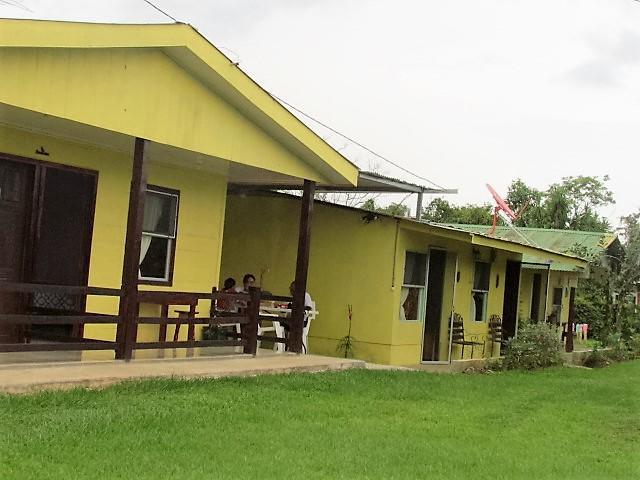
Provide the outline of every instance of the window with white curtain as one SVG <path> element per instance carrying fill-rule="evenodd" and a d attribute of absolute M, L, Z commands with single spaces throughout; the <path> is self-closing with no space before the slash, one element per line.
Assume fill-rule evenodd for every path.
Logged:
<path fill-rule="evenodd" d="M 171 281 L 172 267 L 174 258 L 179 198 L 179 192 L 159 187 L 148 186 L 146 194 L 141 243 L 139 269 L 139 277 L 141 281 L 166 283 Z"/>
<path fill-rule="evenodd" d="M 482 322 L 486 321 L 490 278 L 491 265 L 488 262 L 475 261 L 474 281 L 472 290 L 471 317 L 475 322 Z"/>
<path fill-rule="evenodd" d="M 427 255 L 419 253 L 411 252 L 407 251 L 405 255 L 405 264 L 400 306 L 400 320 L 405 321 L 419 321 L 424 318 L 424 314 L 426 302 L 426 285 Z"/>

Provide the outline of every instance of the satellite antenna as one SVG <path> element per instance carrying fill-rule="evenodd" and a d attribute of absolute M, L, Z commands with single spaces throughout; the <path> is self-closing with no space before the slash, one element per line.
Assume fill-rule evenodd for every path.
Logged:
<path fill-rule="evenodd" d="M 510 227 L 519 237 L 524 240 L 526 244 L 538 246 L 536 244 L 524 236 L 513 224 L 513 222 L 520 218 L 528 206 L 528 200 L 517 213 L 510 208 L 507 203 L 490 184 L 486 184 L 486 186 L 496 202 L 493 213 L 493 221 L 491 229 L 489 232 L 490 237 L 494 235 L 496 230 L 498 218 L 499 216 L 509 228 Z"/>

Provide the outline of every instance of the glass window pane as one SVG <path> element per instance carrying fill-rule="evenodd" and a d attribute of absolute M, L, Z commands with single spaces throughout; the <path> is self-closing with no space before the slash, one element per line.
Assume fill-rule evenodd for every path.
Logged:
<path fill-rule="evenodd" d="M 476 262 L 475 264 L 474 285 L 473 289 L 478 290 L 489 291 L 490 273 L 490 264 L 485 262 Z"/>
<path fill-rule="evenodd" d="M 143 224 L 143 232 L 174 237 L 175 237 L 175 232 L 177 208 L 177 196 L 151 191 L 147 191 L 145 201 L 145 208 Z"/>
<path fill-rule="evenodd" d="M 140 265 L 140 277 L 148 279 L 168 280 L 168 255 L 170 254 L 171 240 L 167 238 L 159 237 L 151 237 L 148 249 Z"/>
<path fill-rule="evenodd" d="M 419 320 L 421 297 L 423 290 L 422 288 L 411 288 L 403 287 L 402 292 L 401 319 L 404 320 Z"/>
<path fill-rule="evenodd" d="M 485 317 L 487 294 L 484 292 L 473 292 L 472 295 L 473 302 L 472 305 L 472 314 L 474 321 L 481 322 L 485 321 Z"/>
<path fill-rule="evenodd" d="M 18 169 L 13 168 L 10 166 L 0 166 L 0 200 L 13 202 L 17 202 L 21 200 L 20 193 L 23 189 L 23 185 L 22 184 L 24 177 Z"/>
<path fill-rule="evenodd" d="M 404 278 L 403 283 L 407 285 L 425 285 L 426 273 L 426 255 L 412 252 L 406 252 L 405 263 Z"/>
<path fill-rule="evenodd" d="M 563 292 L 563 288 L 554 288 L 553 295 L 553 305 L 562 305 Z"/>

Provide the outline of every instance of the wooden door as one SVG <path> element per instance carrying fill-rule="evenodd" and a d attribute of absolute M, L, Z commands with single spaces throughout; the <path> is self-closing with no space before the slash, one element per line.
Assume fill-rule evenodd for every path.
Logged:
<path fill-rule="evenodd" d="M 530 319 L 532 322 L 536 322 L 540 320 L 540 309 L 541 297 L 542 279 L 542 275 L 536 272 L 533 276 L 533 280 L 531 302 Z"/>
<path fill-rule="evenodd" d="M 447 252 L 440 250 L 434 250 L 430 250 L 427 286 L 425 322 L 423 345 L 423 361 L 434 361 L 438 360 L 443 301 L 445 269 Z"/>
<path fill-rule="evenodd" d="M 518 311 L 519 289 L 521 266 L 520 262 L 511 261 L 507 261 L 505 280 L 505 288 L 503 304 L 503 339 L 506 340 L 515 336 L 516 331 Z"/>
<path fill-rule="evenodd" d="M 44 165 L 40 169 L 38 217 L 36 223 L 36 232 L 31 260 L 30 280 L 34 283 L 75 286 L 87 286 L 97 177 L 93 174 L 68 167 Z M 83 312 L 85 307 L 85 297 L 79 295 L 57 294 L 32 294 L 29 304 L 30 309 L 37 312 L 51 314 L 68 314 L 74 312 Z M 53 339 L 80 335 L 80 331 L 73 331 L 72 325 L 34 325 L 31 330 L 32 336 L 36 338 Z"/>
<path fill-rule="evenodd" d="M 27 244 L 29 219 L 31 210 L 34 172 L 33 166 L 1 159 L 0 161 L 0 282 L 19 282 L 24 280 L 25 245 Z M 22 302 L 19 294 L 0 292 L 0 313 L 22 313 Z M 14 325 L 8 325 L 0 321 L 0 343 L 14 343 L 22 340 L 22 329 Z"/>

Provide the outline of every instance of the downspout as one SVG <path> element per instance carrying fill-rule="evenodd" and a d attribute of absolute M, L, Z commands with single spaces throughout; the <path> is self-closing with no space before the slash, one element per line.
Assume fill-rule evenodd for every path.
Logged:
<path fill-rule="evenodd" d="M 516 312 L 516 316 L 515 327 L 514 338 L 516 338 L 518 334 L 519 323 L 520 311 L 520 305 L 522 289 L 522 261 L 520 261 L 519 275 L 518 284 L 517 307 Z M 504 311 L 503 314 L 504 316 Z"/>
<path fill-rule="evenodd" d="M 398 246 L 399 228 L 399 224 L 400 220 L 396 218 L 396 224 L 394 244 L 394 249 L 392 267 L 392 276 L 391 289 L 393 290 L 395 289 L 396 277 L 397 251 Z"/>
<path fill-rule="evenodd" d="M 449 342 L 448 363 L 451 364 L 452 362 L 452 327 L 455 310 L 456 286 L 457 288 L 458 279 L 459 257 L 459 253 L 456 253 L 455 269 L 454 274 L 454 279 L 453 292 L 451 312 L 450 318 L 449 331 Z"/>
<path fill-rule="evenodd" d="M 544 313 L 543 320 L 546 324 L 547 319 L 548 307 L 548 297 L 550 285 L 550 271 L 551 265 L 549 264 L 547 268 L 548 268 L 547 280 L 546 287 L 545 298 Z"/>

